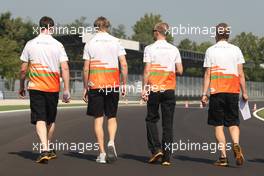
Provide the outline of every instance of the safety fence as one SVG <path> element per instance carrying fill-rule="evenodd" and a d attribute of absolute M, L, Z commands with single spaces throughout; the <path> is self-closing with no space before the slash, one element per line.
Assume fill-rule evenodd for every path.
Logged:
<path fill-rule="evenodd" d="M 196 99 L 201 96 L 202 90 L 203 78 L 195 77 L 177 77 L 177 88 L 175 93 L 178 98 L 189 99 Z M 128 78 L 127 96 L 129 100 L 134 100 L 139 99 L 141 91 L 142 79 L 142 75 L 129 75 Z M 264 99 L 264 82 L 256 82 L 248 81 L 247 84 L 248 93 L 251 99 Z M 0 80 L 0 99 L 11 99 L 18 98 L 19 81 L 15 82 L 14 90 L 12 90 L 8 89 L 7 82 L 3 80 Z M 83 89 L 83 84 L 81 80 L 75 79 L 77 80 L 71 80 L 71 94 L 73 99 L 77 99 L 81 98 Z"/>

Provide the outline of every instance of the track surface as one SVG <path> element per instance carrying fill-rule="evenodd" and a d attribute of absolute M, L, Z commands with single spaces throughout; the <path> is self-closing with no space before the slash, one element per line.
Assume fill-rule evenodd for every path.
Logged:
<path fill-rule="evenodd" d="M 264 172 L 264 154 L 263 150 L 264 146 L 263 134 L 264 130 L 264 123 L 254 118 L 247 121 L 241 121 L 241 142 L 245 155 L 247 161 L 243 167 L 236 167 L 234 161 L 232 152 L 228 152 L 231 168 L 218 168 L 211 165 L 217 157 L 217 154 L 212 154 L 207 151 L 178 151 L 173 154 L 172 167 L 163 167 L 158 164 L 151 165 L 146 163 L 149 156 L 146 141 L 146 134 L 144 118 L 146 113 L 146 106 L 140 106 L 138 107 L 120 107 L 118 115 L 119 117 L 119 128 L 116 142 L 119 158 L 117 162 L 113 164 L 99 165 L 94 162 L 98 151 L 87 151 L 82 154 L 75 151 L 58 151 L 59 158 L 51 161 L 47 165 L 37 164 L 34 161 L 39 154 L 36 152 L 32 152 L 33 142 L 38 142 L 33 126 L 29 124 L 29 113 L 27 112 L 0 114 L 0 176 L 7 176 L 20 175 L 24 176 L 47 175 L 51 176 L 56 175 L 133 175 L 143 176 L 148 175 L 188 176 L 196 175 L 229 176 L 233 175 L 246 176 L 261 176 Z M 213 129 L 206 124 L 207 110 L 197 107 L 186 109 L 177 105 L 175 110 L 174 131 L 174 142 L 180 142 L 178 140 L 203 143 L 204 142 L 214 142 Z M 77 109 L 69 109 L 59 110 L 57 120 L 57 127 L 55 137 L 59 142 L 78 142 L 95 143 L 92 126 L 93 124 L 92 118 L 85 115 L 85 108 L 79 108 Z M 262 103 L 258 103 L 259 108 Z"/>

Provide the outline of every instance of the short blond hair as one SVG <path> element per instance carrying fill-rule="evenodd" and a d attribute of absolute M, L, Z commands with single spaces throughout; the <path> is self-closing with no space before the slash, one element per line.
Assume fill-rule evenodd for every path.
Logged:
<path fill-rule="evenodd" d="M 102 31 L 103 30 L 108 30 L 110 27 L 110 21 L 106 18 L 102 16 L 101 16 L 97 18 L 94 23 L 94 28 L 95 26 L 98 30 Z"/>
<path fill-rule="evenodd" d="M 169 25 L 168 24 L 164 22 L 159 22 L 161 23 L 157 23 L 154 28 L 154 30 L 155 30 L 161 34 L 165 36 L 169 34 Z"/>

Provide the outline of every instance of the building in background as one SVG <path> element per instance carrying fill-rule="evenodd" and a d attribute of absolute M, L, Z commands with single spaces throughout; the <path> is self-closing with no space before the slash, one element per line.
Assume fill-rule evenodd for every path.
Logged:
<path fill-rule="evenodd" d="M 56 36 L 55 38 L 61 42 L 64 46 L 70 60 L 71 75 L 71 79 L 74 80 L 81 80 L 82 78 L 82 72 L 83 62 L 82 58 L 83 50 L 85 44 L 92 36 L 92 34 L 87 34 L 83 36 L 85 37 L 81 37 L 78 35 L 64 35 Z M 143 71 L 143 59 L 144 45 L 136 41 L 120 39 L 120 40 L 122 44 L 125 48 L 127 53 L 126 58 L 127 58 L 129 73 L 131 75 L 141 75 Z M 181 55 L 183 63 L 184 68 L 202 68 L 203 61 L 204 57 L 204 53 L 191 52 L 193 51 L 180 50 Z M 183 76 L 189 76 L 186 72 Z"/>
<path fill-rule="evenodd" d="M 183 76 L 177 76 L 177 82 L 176 97 L 184 99 L 195 99 L 200 98 L 202 92 L 203 70 L 202 66 L 204 58 L 204 54 L 185 50 L 180 50 L 181 55 L 184 68 L 184 72 Z M 64 46 L 70 61 L 69 62 L 70 67 L 71 83 L 71 91 L 73 99 L 81 99 L 83 86 L 82 79 L 83 60 L 82 58 L 83 54 L 83 50 L 85 43 L 92 36 L 86 35 L 83 39 L 78 35 L 60 35 L 54 37 L 61 42 Z M 136 41 L 126 40 L 121 40 L 122 44 L 125 48 L 127 53 L 126 58 L 127 58 L 129 75 L 128 76 L 128 84 L 133 86 L 138 87 L 142 85 L 142 77 L 144 65 L 143 64 L 143 59 L 144 45 Z M 257 82 L 247 81 L 248 93 L 251 99 L 263 99 L 264 95 L 264 82 Z M 17 91 L 19 87 L 19 79 L 15 83 L 15 91 L 7 89 L 5 85 L 5 81 L 0 79 L 0 100 L 2 96 L 5 99 L 18 98 Z M 127 97 L 131 100 L 138 100 L 140 96 L 140 92 L 130 92 Z M 202 76 L 193 76 L 192 71 L 197 73 Z"/>

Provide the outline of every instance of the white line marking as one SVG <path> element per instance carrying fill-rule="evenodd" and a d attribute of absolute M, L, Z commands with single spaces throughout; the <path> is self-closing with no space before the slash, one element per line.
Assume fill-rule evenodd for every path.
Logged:
<path fill-rule="evenodd" d="M 0 111 L 0 114 L 8 113 L 23 112 L 30 112 L 30 111 L 29 107 L 28 109 L 11 110 L 5 111 Z M 61 109 L 71 109 L 86 108 L 87 105 L 82 105 L 78 106 L 66 106 L 58 107 L 59 111 Z M 119 104 L 119 107 L 131 107 L 136 106 L 134 107 L 139 106 L 146 107 L 146 104 Z M 186 108 L 183 106 L 177 106 L 174 108 L 185 109 L 199 109 L 203 110 L 199 107 L 190 107 Z M 207 108 L 202 108 L 205 109 Z"/>
<path fill-rule="evenodd" d="M 256 114 L 260 111 L 263 110 L 264 110 L 264 108 L 261 108 L 259 109 L 254 112 L 253 111 L 253 116 L 258 119 L 262 121 L 264 121 L 264 118 L 262 118 Z"/>

